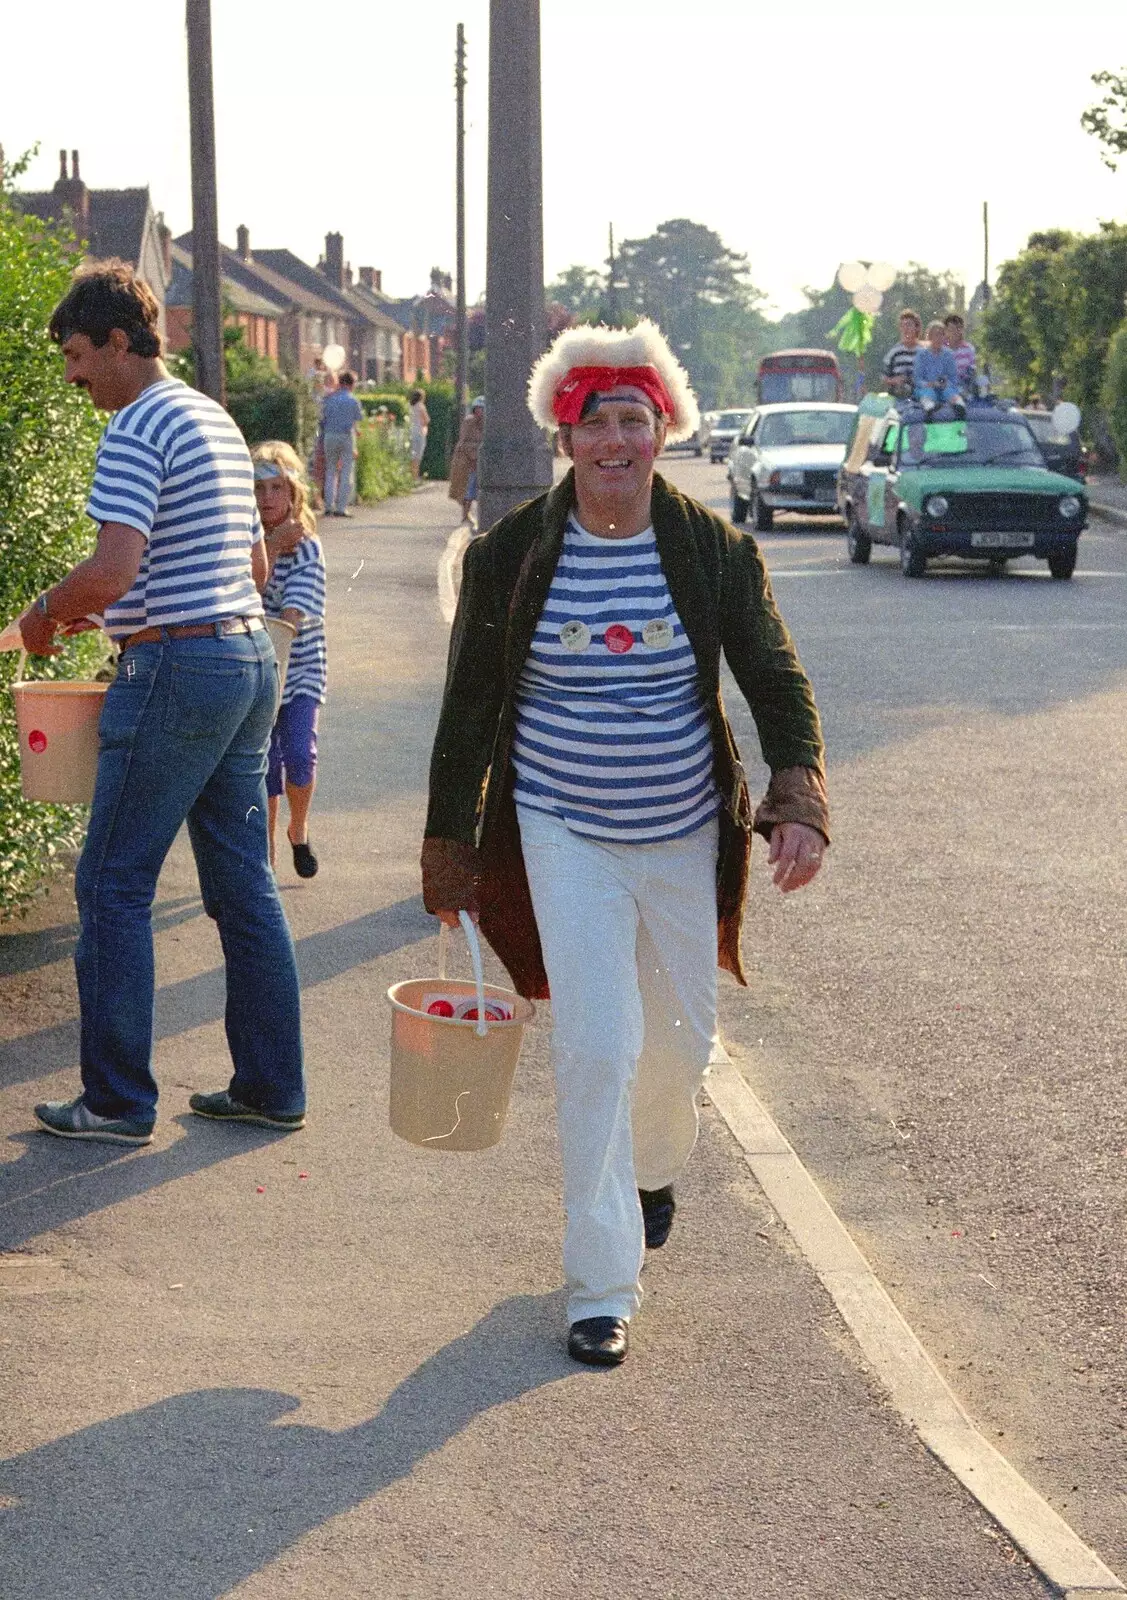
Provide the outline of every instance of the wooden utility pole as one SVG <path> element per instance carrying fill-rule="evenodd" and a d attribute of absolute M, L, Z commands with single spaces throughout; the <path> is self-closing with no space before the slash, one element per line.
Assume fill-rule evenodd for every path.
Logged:
<path fill-rule="evenodd" d="M 984 254 L 983 277 L 983 304 L 988 303 L 990 298 L 989 269 L 989 242 L 988 201 L 983 201 L 983 232 Z"/>
<path fill-rule="evenodd" d="M 552 450 L 527 408 L 526 393 L 531 366 L 544 349 L 546 323 L 543 268 L 539 0 L 490 0 L 488 229 L 486 309 L 486 408 L 484 436 L 479 456 L 479 524 L 483 531 L 506 512 L 552 485 Z"/>
<path fill-rule="evenodd" d="M 613 226 L 612 222 L 608 226 L 608 243 L 609 247 L 607 291 L 605 302 L 606 311 L 604 320 L 608 326 L 617 327 L 619 323 L 618 301 L 616 280 L 617 272 Z"/>
<path fill-rule="evenodd" d="M 192 212 L 193 337 L 197 388 L 223 405 L 225 401 L 225 378 L 217 205 L 210 0 L 186 0 L 189 87 Z"/>
<path fill-rule="evenodd" d="M 452 453 L 466 408 L 467 360 L 466 294 L 465 289 L 465 148 L 464 97 L 466 77 L 465 66 L 465 36 L 463 24 L 458 23 L 456 38 L 456 312 L 455 329 L 456 359 L 452 429 L 449 447 Z"/>

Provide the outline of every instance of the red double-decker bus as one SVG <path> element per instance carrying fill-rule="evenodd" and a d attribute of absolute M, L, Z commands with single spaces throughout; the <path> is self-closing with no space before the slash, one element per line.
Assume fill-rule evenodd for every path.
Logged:
<path fill-rule="evenodd" d="M 843 381 L 836 357 L 832 351 L 819 349 L 793 349 L 774 352 L 762 358 L 759 364 L 756 383 L 756 395 L 760 404 L 794 401 L 814 401 L 841 402 L 844 398 Z"/>

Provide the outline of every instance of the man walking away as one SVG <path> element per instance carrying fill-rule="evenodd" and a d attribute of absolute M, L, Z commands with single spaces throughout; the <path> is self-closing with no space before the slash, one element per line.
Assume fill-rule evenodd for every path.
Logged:
<path fill-rule="evenodd" d="M 363 410 L 353 393 L 355 374 L 346 370 L 339 375 L 338 388 L 324 397 L 321 409 L 325 463 L 324 495 L 326 514 L 344 517 L 352 515 L 348 509 L 353 487 L 353 465 L 357 450 L 357 426 L 363 419 Z"/>
<path fill-rule="evenodd" d="M 67 380 L 86 390 L 96 408 L 114 413 L 100 442 L 88 512 L 100 526 L 95 552 L 36 600 L 19 622 L 28 652 L 56 655 L 55 630 L 77 631 L 92 612 L 104 614 L 106 630 L 121 648 L 117 675 L 105 696 L 95 792 L 75 885 L 81 928 L 77 949 L 82 1091 L 74 1100 L 39 1104 L 34 1111 L 41 1128 L 60 1137 L 137 1145 L 150 1143 L 159 1093 L 152 1071 L 154 968 L 151 908 L 162 863 L 186 820 L 205 907 L 217 924 L 226 966 L 226 1034 L 235 1069 L 228 1090 L 190 1096 L 190 1109 L 203 1116 L 287 1130 L 303 1127 L 305 1102 L 298 982 L 293 945 L 267 858 L 266 752 L 278 700 L 278 671 L 258 592 L 268 570 L 247 447 L 227 412 L 168 373 L 160 357 L 157 302 L 129 265 L 111 260 L 83 268 L 52 316 L 48 331 L 64 352 Z"/>

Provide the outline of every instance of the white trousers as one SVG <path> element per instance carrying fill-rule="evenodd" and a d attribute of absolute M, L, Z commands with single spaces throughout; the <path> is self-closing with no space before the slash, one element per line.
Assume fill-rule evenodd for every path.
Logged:
<path fill-rule="evenodd" d="M 637 1188 L 658 1189 L 677 1178 L 695 1145 L 698 1123 L 696 1099 L 715 1035 L 717 950 L 716 873 L 718 825 L 715 819 L 684 839 L 649 845 L 603 843 L 572 833 L 561 819 L 519 806 L 522 848 L 552 996 L 552 1048 L 566 1215 L 564 1270 L 569 1290 L 568 1321 L 595 1316 L 630 1317 L 640 1307 L 644 1233 Z"/>

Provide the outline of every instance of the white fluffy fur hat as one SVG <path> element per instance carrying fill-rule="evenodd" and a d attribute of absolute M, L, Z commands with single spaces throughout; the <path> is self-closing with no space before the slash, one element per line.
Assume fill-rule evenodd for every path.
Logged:
<path fill-rule="evenodd" d="M 658 325 L 643 318 L 630 330 L 583 325 L 564 330 L 533 367 L 528 385 L 528 404 L 537 425 L 553 431 L 558 425 L 552 404 L 558 387 L 572 369 L 580 367 L 651 367 L 657 371 L 673 403 L 674 413 L 668 424 L 667 441 L 674 443 L 689 439 L 699 425 L 699 409 L 686 370 L 675 357 Z"/>

